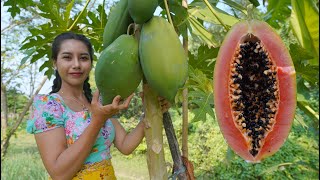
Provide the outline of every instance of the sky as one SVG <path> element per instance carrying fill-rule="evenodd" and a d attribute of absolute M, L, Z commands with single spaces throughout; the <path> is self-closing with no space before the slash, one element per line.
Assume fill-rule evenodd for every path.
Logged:
<path fill-rule="evenodd" d="M 7 12 L 8 7 L 5 6 L 4 8 L 3 4 L 3 0 L 1 3 L 1 29 L 8 26 L 8 20 L 10 16 L 9 12 Z M 39 93 L 42 94 L 46 94 L 50 92 L 51 91 L 51 87 L 53 83 L 53 78 L 54 80 L 53 76 L 50 80 L 48 79 L 42 88 Z M 44 73 L 44 71 L 43 71 L 39 73 L 36 84 L 35 88 L 37 88 L 38 83 L 39 84 L 43 77 Z M 29 86 L 23 86 L 19 89 L 26 94 L 29 94 Z M 222 3 L 218 3 L 218 7 L 222 9 L 225 9 L 227 6 Z M 161 11 L 161 9 L 162 8 L 158 7 L 155 12 L 154 15 L 159 15 Z M 22 54 L 16 58 L 19 59 L 19 60 L 25 56 Z M 1 38 L 1 47 L 5 45 Z M 192 2 L 192 0 L 188 0 L 188 3 Z M 262 0 L 259 0 L 260 4 L 262 4 Z M 99 0 L 95 3 L 100 3 L 98 2 L 103 0 Z M 24 81 L 24 79 L 21 79 L 21 81 Z M 108 11 L 107 13 L 109 13 Z"/>

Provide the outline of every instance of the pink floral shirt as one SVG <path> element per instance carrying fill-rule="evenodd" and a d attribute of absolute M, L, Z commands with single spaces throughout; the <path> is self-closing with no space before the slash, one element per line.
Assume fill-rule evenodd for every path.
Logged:
<path fill-rule="evenodd" d="M 83 111 L 75 112 L 70 109 L 64 102 L 61 96 L 57 93 L 53 93 L 49 95 L 37 95 L 34 99 L 33 105 L 32 107 L 33 109 L 31 117 L 27 122 L 27 132 L 33 134 L 44 132 L 50 130 L 57 128 L 64 128 L 67 142 L 68 146 L 72 144 L 77 140 L 87 127 L 90 123 L 91 119 L 91 113 L 87 111 Z M 101 161 L 105 159 L 111 159 L 110 148 L 113 142 L 115 136 L 115 132 L 114 127 L 111 120 L 109 118 L 101 129 L 94 145 L 90 154 L 86 159 L 85 164 L 97 162 Z"/>

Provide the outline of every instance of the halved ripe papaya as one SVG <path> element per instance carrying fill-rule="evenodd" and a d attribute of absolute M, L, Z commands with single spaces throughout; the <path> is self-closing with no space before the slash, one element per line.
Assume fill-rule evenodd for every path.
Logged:
<path fill-rule="evenodd" d="M 239 22 L 233 26 L 226 36 L 220 48 L 216 62 L 214 72 L 214 103 L 218 121 L 221 131 L 229 146 L 241 157 L 249 162 L 259 162 L 263 159 L 274 154 L 283 144 L 288 136 L 294 118 L 296 106 L 296 75 L 293 63 L 289 53 L 285 45 L 282 41 L 280 37 L 267 23 L 256 20 L 248 20 Z"/>

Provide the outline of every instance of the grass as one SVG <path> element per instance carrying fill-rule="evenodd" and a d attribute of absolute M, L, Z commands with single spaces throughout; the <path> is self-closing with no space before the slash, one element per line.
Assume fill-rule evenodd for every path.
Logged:
<path fill-rule="evenodd" d="M 48 180 L 48 175 L 44 166 L 41 160 L 34 138 L 34 136 L 23 131 L 20 131 L 16 137 L 12 137 L 8 151 L 4 161 L 2 161 L 1 172 L 1 180 Z M 121 154 L 117 149 L 113 148 L 111 150 L 113 157 L 112 162 L 114 167 L 116 176 L 118 180 L 142 180 L 149 179 L 146 158 L 144 155 L 125 156 Z"/>
<path fill-rule="evenodd" d="M 112 148 L 111 150 L 112 154 L 112 161 L 115 171 L 116 176 L 118 180 L 149 180 L 148 170 L 146 156 L 142 155 L 136 155 L 138 154 L 126 156 L 121 154 L 116 148 Z"/>
<path fill-rule="evenodd" d="M 5 158 L 2 162 L 1 171 L 1 179 L 6 180 L 20 180 L 33 179 L 42 180 L 47 179 L 47 174 L 40 157 L 33 135 L 21 132 L 15 137 L 11 138 L 9 147 Z"/>

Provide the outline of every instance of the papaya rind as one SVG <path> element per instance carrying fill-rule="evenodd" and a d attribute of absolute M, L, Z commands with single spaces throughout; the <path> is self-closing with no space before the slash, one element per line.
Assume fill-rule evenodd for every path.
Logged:
<path fill-rule="evenodd" d="M 142 26 L 139 45 L 139 55 L 142 68 L 143 72 L 148 84 L 161 96 L 172 102 L 173 102 L 178 89 L 183 87 L 188 75 L 188 67 L 187 58 L 184 50 L 178 36 L 175 31 L 173 27 L 164 19 L 155 15 L 154 17 Z"/>
<path fill-rule="evenodd" d="M 122 99 L 126 98 L 134 92 L 139 85 L 142 79 L 142 72 L 138 57 L 138 42 L 133 36 L 129 35 L 121 35 L 110 45 L 104 50 L 102 52 L 96 65 L 95 72 L 95 79 L 97 87 L 102 97 L 102 104 L 104 105 L 112 103 L 113 99 L 116 95 L 120 95 Z"/>
<path fill-rule="evenodd" d="M 142 24 L 146 22 L 152 18 L 155 11 L 158 5 L 158 0 L 128 0 L 128 10 L 133 20 L 136 24 Z"/>
<path fill-rule="evenodd" d="M 110 11 L 109 15 L 108 20 L 105 26 L 103 36 L 103 50 L 107 47 L 116 39 L 122 34 L 126 34 L 128 26 L 133 22 L 128 10 L 128 0 L 120 0 Z"/>

